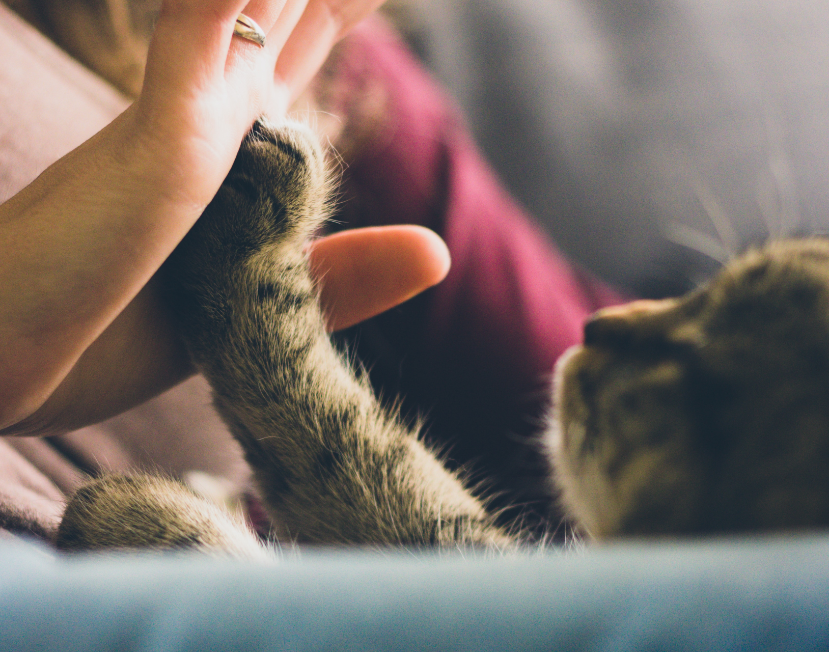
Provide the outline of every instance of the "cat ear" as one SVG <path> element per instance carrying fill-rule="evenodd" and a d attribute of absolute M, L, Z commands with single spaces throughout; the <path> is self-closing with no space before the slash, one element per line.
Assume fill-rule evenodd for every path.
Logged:
<path fill-rule="evenodd" d="M 584 345 L 609 345 L 656 336 L 680 344 L 703 346 L 706 340 L 704 332 L 699 321 L 684 314 L 680 309 L 682 304 L 681 300 L 671 298 L 660 300 L 640 300 L 618 306 L 609 307 L 598 311 L 584 327 Z"/>

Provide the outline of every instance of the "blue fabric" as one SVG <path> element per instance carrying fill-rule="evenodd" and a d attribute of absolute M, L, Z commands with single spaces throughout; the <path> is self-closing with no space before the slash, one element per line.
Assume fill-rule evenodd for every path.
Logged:
<path fill-rule="evenodd" d="M 605 546 L 579 552 L 499 559 L 421 556 L 416 554 L 312 553 L 268 567 L 187 555 L 82 557 L 53 560 L 33 546 L 6 544 L 0 545 L 0 650 L 17 650 L 315 650 L 477 650 L 799 650 L 829 650 L 829 537 L 675 544 Z"/>

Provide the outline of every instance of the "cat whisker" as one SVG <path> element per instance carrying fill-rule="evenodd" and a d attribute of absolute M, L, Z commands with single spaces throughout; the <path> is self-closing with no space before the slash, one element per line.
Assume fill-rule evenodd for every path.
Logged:
<path fill-rule="evenodd" d="M 770 240 L 779 239 L 797 231 L 802 221 L 798 206 L 798 197 L 796 177 L 792 169 L 791 159 L 786 150 L 784 133 L 780 118 L 773 115 L 766 105 L 765 118 L 768 153 L 767 158 L 767 183 L 763 183 L 764 179 L 758 179 L 756 199 Z"/>
<path fill-rule="evenodd" d="M 672 221 L 663 226 L 663 233 L 666 239 L 678 245 L 692 250 L 714 260 L 722 266 L 727 264 L 734 256 L 733 252 L 725 248 L 721 242 L 709 235 L 680 222 Z"/>
<path fill-rule="evenodd" d="M 700 179 L 696 179 L 692 184 L 695 195 L 717 233 L 722 249 L 729 255 L 719 262 L 727 262 L 738 256 L 740 249 L 740 240 L 732 221 L 727 212 L 720 204 L 715 194 L 708 185 Z"/>

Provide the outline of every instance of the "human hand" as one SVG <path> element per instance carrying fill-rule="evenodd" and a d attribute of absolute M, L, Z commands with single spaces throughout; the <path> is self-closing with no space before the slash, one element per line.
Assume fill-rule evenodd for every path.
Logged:
<path fill-rule="evenodd" d="M 167 0 L 162 7 L 150 48 L 143 90 L 125 119 L 130 133 L 145 134 L 154 157 L 163 152 L 167 156 L 158 169 L 176 171 L 155 179 L 157 189 L 201 209 L 211 200 L 233 161 L 241 141 L 255 119 L 265 113 L 278 121 L 321 65 L 333 44 L 364 16 L 381 4 L 382 0 L 200 0 Z M 234 22 L 241 11 L 261 25 L 267 41 L 263 48 L 247 40 L 233 36 Z"/>
<path fill-rule="evenodd" d="M 65 429 L 71 421 L 47 406 L 89 403 L 90 391 L 125 392 L 115 403 L 128 406 L 182 377 L 182 354 L 171 343 L 149 281 L 217 191 L 251 122 L 263 112 L 282 112 L 321 63 L 334 41 L 381 0 L 166 0 L 151 47 L 144 89 L 137 101 L 108 127 L 45 171 L 42 176 L 0 208 L 0 240 L 6 244 L 0 263 L 0 337 L 6 344 L 0 355 L 0 427 L 15 430 L 46 410 L 41 429 Z M 374 311 L 373 305 L 391 306 L 405 286 L 345 283 L 354 294 L 348 299 L 336 298 L 330 313 L 335 323 L 349 323 Z M 252 16 L 269 34 L 266 49 L 232 35 L 235 19 L 241 9 Z M 387 254 L 384 271 L 375 278 L 404 280 L 418 265 L 398 264 L 407 259 Z M 353 262 L 332 264 L 326 283 L 360 268 Z M 103 399 L 100 409 L 87 405 L 84 414 L 116 410 Z M 131 379 L 148 367 L 154 369 L 133 388 Z M 355 245 L 361 236 L 343 236 L 340 244 Z M 340 308 L 352 315 L 339 322 Z"/>

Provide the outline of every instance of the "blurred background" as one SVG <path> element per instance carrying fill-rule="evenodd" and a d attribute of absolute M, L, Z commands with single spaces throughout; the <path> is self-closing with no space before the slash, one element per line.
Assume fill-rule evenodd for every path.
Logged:
<path fill-rule="evenodd" d="M 823 2 L 808 0 L 410 0 L 403 5 L 404 21 L 416 50 L 459 101 L 482 148 L 509 188 L 569 256 L 617 286 L 641 296 L 680 294 L 711 275 L 729 256 L 769 237 L 829 232 L 829 11 Z"/>

